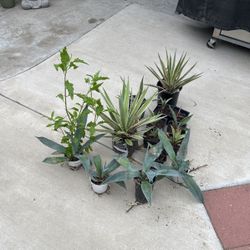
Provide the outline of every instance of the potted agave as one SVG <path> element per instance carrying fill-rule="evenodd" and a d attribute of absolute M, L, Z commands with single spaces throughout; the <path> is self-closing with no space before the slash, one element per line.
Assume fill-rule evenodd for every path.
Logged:
<path fill-rule="evenodd" d="M 188 174 L 190 166 L 190 162 L 187 160 L 185 160 L 187 152 L 187 148 L 189 140 L 190 135 L 190 131 L 188 130 L 183 140 L 177 153 L 175 151 L 169 139 L 166 135 L 162 130 L 158 130 L 158 135 L 163 147 L 167 153 L 170 160 L 170 166 L 167 167 L 170 168 L 176 171 L 178 171 L 179 175 L 171 176 L 170 178 L 177 183 L 182 184 L 184 184 L 190 191 L 198 201 L 203 202 L 204 200 L 202 192 L 199 187 L 194 180 L 192 176 Z"/>
<path fill-rule="evenodd" d="M 184 138 L 187 131 L 187 124 L 191 118 L 193 116 L 188 114 L 190 113 L 186 111 L 176 107 L 173 110 L 170 105 L 169 107 L 170 115 L 166 117 L 167 121 L 167 133 L 175 152 L 177 153 L 179 149 L 181 143 Z"/>
<path fill-rule="evenodd" d="M 166 125 L 162 127 L 158 127 L 159 128 L 166 132 L 167 135 L 176 153 L 179 149 L 181 143 L 185 136 L 187 129 L 187 124 L 191 118 L 192 116 L 188 112 L 177 107 L 173 108 L 170 106 L 168 106 L 168 114 L 166 118 L 164 118 L 165 124 Z M 148 144 L 153 145 L 154 145 L 159 142 L 158 131 L 158 130 L 156 126 L 144 134 L 144 147 L 148 147 Z M 162 162 L 166 161 L 167 155 L 165 150 L 163 150 L 160 159 L 159 157 L 159 162 L 164 163 Z"/>
<path fill-rule="evenodd" d="M 144 89 L 143 86 L 143 79 L 141 82 L 139 90 L 137 94 L 131 99 L 132 94 L 130 88 L 130 84 L 123 79 L 123 87 L 121 92 L 119 96 L 118 95 L 119 107 L 117 108 L 115 107 L 109 96 L 105 90 L 103 90 L 103 97 L 106 104 L 106 112 L 101 113 L 100 115 L 103 120 L 102 129 L 99 130 L 111 135 L 112 139 L 113 148 L 115 152 L 120 153 L 127 153 L 129 157 L 133 154 L 134 150 L 138 147 L 138 141 L 143 139 L 143 135 L 149 128 L 145 125 L 153 123 L 161 119 L 162 117 L 160 114 L 156 115 L 152 114 L 146 117 L 143 117 L 143 113 L 148 109 L 152 101 L 155 97 L 155 94 L 146 100 L 145 98 L 148 88 Z"/>
<path fill-rule="evenodd" d="M 86 152 L 90 152 L 92 143 L 100 139 L 104 135 L 95 135 L 95 129 L 98 124 L 99 126 L 98 117 L 103 110 L 103 108 L 100 99 L 96 99 L 92 97 L 94 91 L 98 92 L 103 80 L 108 78 L 100 76 L 99 72 L 91 76 L 85 77 L 85 82 L 89 87 L 88 91 L 84 94 L 75 92 L 73 83 L 70 82 L 67 77 L 68 72 L 72 69 L 77 69 L 80 63 L 86 64 L 84 61 L 78 58 L 73 58 L 68 53 L 67 49 L 65 47 L 60 53 L 60 63 L 55 65 L 56 70 L 60 69 L 63 73 L 64 85 L 63 93 L 58 94 L 57 96 L 62 102 L 64 106 L 64 110 L 65 114 L 61 116 L 56 116 L 54 111 L 49 118 L 50 123 L 47 126 L 52 128 L 61 134 L 61 144 L 58 143 L 44 137 L 37 137 L 41 142 L 55 151 L 52 157 L 47 157 L 43 162 L 48 163 L 55 164 L 63 162 L 67 162 L 69 166 L 72 170 L 77 170 L 82 166 L 78 156 Z M 90 122 L 88 119 L 90 113 L 94 113 L 94 118 Z M 89 138 L 87 138 L 87 133 L 89 134 Z M 69 103 L 72 103 L 71 107 Z"/>
<path fill-rule="evenodd" d="M 79 157 L 86 172 L 89 173 L 92 188 L 95 193 L 100 194 L 104 193 L 107 191 L 108 185 L 107 183 L 104 183 L 106 179 L 112 177 L 111 173 L 119 167 L 120 165 L 115 159 L 111 160 L 108 164 L 102 162 L 100 155 L 94 156 L 91 161 L 88 156 L 85 154 Z M 119 181 L 116 183 L 125 188 L 125 184 L 123 181 Z M 91 167 L 94 166 L 94 169 Z"/>
<path fill-rule="evenodd" d="M 119 157 L 117 160 L 120 165 L 126 169 L 126 170 L 115 174 L 111 177 L 107 178 L 104 183 L 111 183 L 115 181 L 126 181 L 130 179 L 134 179 L 135 185 L 135 198 L 137 203 L 143 204 L 147 203 L 151 204 L 152 198 L 153 187 L 155 182 L 163 177 L 180 176 L 179 172 L 173 169 L 168 169 L 164 164 L 159 164 L 156 160 L 161 153 L 162 147 L 161 143 L 154 146 L 154 154 L 152 154 L 147 150 L 142 164 L 139 168 L 135 165 L 125 156 Z"/>
<path fill-rule="evenodd" d="M 181 89 L 187 84 L 199 78 L 202 74 L 196 74 L 190 75 L 191 71 L 195 68 L 196 64 L 193 65 L 186 70 L 185 69 L 189 60 L 186 58 L 186 54 L 182 54 L 178 60 L 175 52 L 174 56 L 168 54 L 166 50 L 166 58 L 165 63 L 159 54 L 158 55 L 159 60 L 160 64 L 159 67 L 155 62 L 156 70 L 151 67 L 147 67 L 150 72 L 155 76 L 158 81 L 157 83 L 158 93 L 158 104 L 161 104 L 161 99 L 165 100 L 169 100 L 168 105 L 176 106 Z M 155 86 L 156 85 L 150 85 Z"/>

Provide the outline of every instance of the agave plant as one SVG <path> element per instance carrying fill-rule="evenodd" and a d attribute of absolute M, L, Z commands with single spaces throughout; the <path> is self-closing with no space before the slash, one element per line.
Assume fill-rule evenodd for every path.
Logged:
<path fill-rule="evenodd" d="M 161 84 L 157 87 L 162 91 L 167 92 L 167 93 L 172 94 L 178 91 L 184 86 L 189 83 L 197 79 L 202 75 L 200 74 L 196 74 L 190 75 L 191 71 L 193 70 L 196 65 L 197 64 L 194 64 L 190 67 L 185 70 L 186 67 L 189 61 L 187 58 L 186 54 L 182 54 L 178 59 L 175 51 L 174 56 L 168 54 L 167 49 L 166 52 L 166 60 L 165 63 L 159 54 L 158 55 L 158 56 L 160 64 L 159 67 L 155 62 L 155 65 L 157 70 L 147 66 L 148 70 L 156 77 Z"/>
<path fill-rule="evenodd" d="M 199 187 L 194 180 L 192 176 L 188 174 L 190 163 L 188 160 L 185 160 L 187 152 L 187 148 L 189 140 L 190 134 L 190 130 L 188 130 L 183 140 L 177 153 L 175 152 L 173 147 L 169 139 L 166 135 L 162 130 L 158 130 L 158 135 L 163 147 L 167 153 L 171 161 L 170 168 L 174 170 L 178 171 L 183 181 L 186 186 L 194 196 L 195 198 L 201 202 L 205 201 L 204 200 L 203 195 Z"/>
<path fill-rule="evenodd" d="M 130 87 L 129 81 L 122 79 L 123 85 L 122 91 L 118 97 L 119 105 L 118 109 L 115 107 L 109 96 L 104 89 L 102 94 L 107 106 L 106 111 L 100 114 L 103 120 L 104 124 L 101 125 L 103 129 L 99 130 L 101 131 L 110 134 L 114 140 L 121 141 L 125 142 L 128 146 L 133 146 L 133 141 L 143 140 L 143 134 L 150 129 L 145 125 L 153 123 L 163 118 L 161 114 L 154 115 L 154 114 L 143 118 L 142 114 L 148 109 L 153 99 L 155 98 L 156 94 L 145 100 L 145 98 L 148 88 L 143 89 L 143 78 L 141 81 L 139 90 L 132 100 L 132 93 Z"/>
<path fill-rule="evenodd" d="M 82 163 L 82 165 L 88 174 L 90 175 L 92 187 L 94 191 L 98 193 L 102 193 L 106 191 L 107 190 L 107 186 L 108 185 L 103 182 L 108 178 L 112 176 L 111 173 L 117 169 L 120 165 L 115 159 L 112 159 L 108 164 L 104 163 L 103 162 L 100 155 L 93 156 L 92 160 L 87 154 L 84 154 L 79 156 L 79 158 Z M 125 183 L 122 181 L 117 181 L 116 183 L 121 186 L 125 188 L 126 188 Z M 102 187 L 102 190 L 100 190 L 100 187 Z M 94 170 L 93 168 L 94 165 Z M 99 187 L 99 192 L 98 190 Z"/>
<path fill-rule="evenodd" d="M 116 182 L 126 181 L 131 179 L 135 179 L 136 185 L 140 189 L 136 188 L 136 198 L 140 198 L 137 195 L 138 191 L 143 193 L 144 197 L 136 200 L 142 203 L 148 202 L 151 203 L 152 197 L 153 186 L 158 177 L 176 177 L 181 175 L 177 170 L 168 168 L 164 165 L 155 161 L 160 155 L 162 151 L 162 147 L 161 143 L 159 143 L 153 147 L 154 154 L 151 154 L 148 147 L 142 164 L 138 169 L 138 166 L 133 164 L 127 157 L 123 156 L 118 158 L 117 161 L 120 165 L 126 169 L 126 170 L 115 174 L 107 178 L 104 182 L 105 184 Z"/>

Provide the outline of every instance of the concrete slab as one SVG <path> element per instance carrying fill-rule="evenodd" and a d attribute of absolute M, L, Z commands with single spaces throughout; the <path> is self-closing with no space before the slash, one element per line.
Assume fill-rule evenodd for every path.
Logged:
<path fill-rule="evenodd" d="M 16 7 L 11 9 L 6 9 L 0 8 L 0 54 L 1 58 L 0 73 L 0 80 L 8 78 L 32 67 L 56 53 L 62 47 L 69 44 L 78 39 L 83 35 L 125 7 L 128 3 L 121 0 L 104 0 L 100 1 L 94 0 L 73 0 L 69 1 L 65 0 L 52 0 L 50 8 L 25 11 L 20 6 L 20 1 L 18 1 Z"/>
<path fill-rule="evenodd" d="M 186 50 L 192 62 L 198 61 L 196 72 L 204 72 L 204 76 L 197 81 L 184 88 L 180 96 L 179 105 L 194 114 L 191 123 L 191 137 L 189 149 L 189 157 L 192 161 L 192 168 L 208 165 L 193 173 L 203 189 L 207 189 L 241 183 L 250 182 L 250 173 L 247 168 L 250 156 L 246 145 L 250 144 L 250 133 L 248 127 L 250 120 L 248 105 L 249 105 L 250 94 L 248 81 L 249 77 L 250 55 L 248 50 L 242 48 L 229 45 L 218 46 L 216 50 L 206 49 L 207 29 L 197 27 L 194 22 L 152 11 L 137 5 L 131 5 L 90 32 L 69 47 L 71 54 L 85 58 L 91 66 L 85 66 L 78 71 L 71 75 L 71 79 L 78 83 L 78 88 L 83 88 L 81 81 L 83 72 L 94 72 L 100 70 L 111 78 L 105 85 L 111 97 L 115 97 L 121 88 L 120 76 L 130 76 L 133 88 L 137 88 L 143 74 L 145 78 L 145 83 L 155 83 L 155 80 L 145 68 L 144 65 L 152 65 L 159 52 L 163 53 L 166 47 L 171 53 L 177 49 L 179 53 Z M 53 107 L 59 113 L 61 109 L 60 102 L 55 99 L 55 95 L 61 91 L 61 76 L 54 69 L 52 64 L 57 62 L 58 54 L 33 69 L 19 76 L 0 83 L 1 93 L 45 114 L 49 113 Z"/>
<path fill-rule="evenodd" d="M 36 140 L 36 135 L 53 136 L 49 129 L 45 128 L 45 121 L 39 116 L 5 99 L 0 96 L 0 107 L 1 127 L 0 134 L 1 140 L 0 155 L 1 159 L 0 174 L 0 227 L 1 231 L 0 238 L 1 249 L 85 249 L 144 249 L 149 247 L 153 249 L 222 249 L 214 232 L 204 207 L 196 202 L 188 192 L 166 180 L 158 183 L 155 187 L 155 193 L 152 207 L 144 206 L 136 207 L 128 213 L 125 212 L 134 200 L 134 186 L 132 182 L 128 184 L 128 192 L 112 184 L 109 194 L 98 196 L 91 191 L 88 178 L 82 170 L 74 172 L 65 167 L 47 165 L 40 162 L 50 151 Z M 113 152 L 97 145 L 94 151 L 103 155 L 107 160 L 112 156 Z"/>

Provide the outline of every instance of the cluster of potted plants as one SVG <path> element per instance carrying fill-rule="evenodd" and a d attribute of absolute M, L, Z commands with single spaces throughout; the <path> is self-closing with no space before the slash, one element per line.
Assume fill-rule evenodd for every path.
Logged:
<path fill-rule="evenodd" d="M 50 122 L 48 126 L 62 135 L 60 144 L 44 137 L 37 137 L 43 144 L 54 150 L 51 156 L 46 158 L 43 162 L 54 164 L 66 162 L 72 170 L 77 170 L 82 166 L 90 176 L 92 188 L 98 194 L 105 192 L 109 184 L 116 183 L 125 188 L 127 180 L 134 179 L 135 185 L 135 195 L 137 203 L 151 203 L 153 187 L 155 182 L 167 178 L 188 188 L 199 201 L 203 202 L 203 196 L 200 189 L 189 172 L 189 161 L 185 159 L 191 130 L 186 126 L 191 117 L 188 112 L 176 106 L 181 89 L 188 83 L 199 78 L 200 74 L 189 75 L 195 65 L 185 71 L 188 61 L 185 54 L 178 59 L 175 53 L 173 57 L 166 52 L 166 62 L 159 55 L 160 67 L 156 63 L 157 73 L 153 68 L 147 67 L 159 81 L 154 87 L 159 90 L 147 99 L 146 97 L 149 86 L 145 87 L 142 79 L 137 93 L 132 93 L 129 81 L 122 78 L 122 89 L 118 97 L 118 107 L 110 98 L 108 93 L 102 86 L 107 77 L 103 76 L 98 72 L 84 78 L 85 89 L 80 93 L 75 91 L 74 86 L 68 78 L 68 71 L 77 69 L 80 64 L 87 64 L 83 60 L 71 57 L 65 47 L 60 53 L 60 63 L 55 65 L 55 69 L 63 72 L 63 92 L 56 96 L 62 101 L 64 108 L 64 114 L 56 115 L 54 111 L 49 118 Z M 117 155 L 108 164 L 104 163 L 100 155 L 91 155 L 92 144 L 104 136 L 112 137 L 112 146 Z M 139 148 L 141 141 L 146 149 L 144 159 L 141 165 L 135 165 L 130 158 L 134 152 Z M 147 112 L 155 98 L 157 98 L 157 106 L 153 112 Z M 101 103 L 103 99 L 105 106 Z"/>

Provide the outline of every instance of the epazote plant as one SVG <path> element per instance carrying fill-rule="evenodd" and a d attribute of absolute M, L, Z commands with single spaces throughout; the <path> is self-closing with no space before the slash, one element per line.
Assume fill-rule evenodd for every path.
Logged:
<path fill-rule="evenodd" d="M 149 107 L 152 101 L 156 95 L 154 95 L 149 98 L 145 100 L 146 95 L 148 88 L 143 88 L 143 78 L 141 82 L 139 90 L 132 100 L 132 94 L 129 82 L 122 79 L 123 85 L 122 91 L 118 97 L 119 105 L 117 109 L 104 89 L 102 94 L 106 104 L 106 112 L 101 113 L 100 116 L 102 117 L 104 124 L 101 125 L 103 129 L 99 130 L 111 135 L 113 139 L 118 141 L 120 140 L 126 143 L 127 145 L 132 146 L 134 141 L 143 140 L 143 134 L 150 128 L 145 128 L 146 124 L 154 123 L 162 118 L 161 114 L 148 116 L 143 118 L 142 115 Z"/>
<path fill-rule="evenodd" d="M 190 130 L 187 130 L 187 132 L 183 140 L 177 153 L 175 153 L 174 149 L 169 139 L 166 135 L 162 130 L 158 130 L 158 136 L 163 147 L 167 153 L 171 163 L 169 167 L 174 170 L 178 171 L 184 183 L 197 200 L 203 203 L 204 200 L 203 195 L 199 187 L 194 180 L 192 176 L 188 174 L 188 173 L 190 166 L 190 162 L 187 160 L 185 160 L 187 152 L 187 148 L 189 140 L 190 134 Z"/>
<path fill-rule="evenodd" d="M 134 179 L 139 184 L 144 195 L 147 201 L 151 204 L 152 197 L 153 185 L 157 178 L 158 177 L 167 177 L 180 176 L 179 172 L 176 170 L 168 168 L 164 165 L 155 161 L 160 155 L 162 151 L 162 147 L 161 143 L 159 143 L 153 147 L 154 154 L 151 154 L 148 149 L 145 155 L 144 160 L 141 166 L 134 165 L 127 157 L 123 156 L 116 159 L 119 164 L 127 170 L 122 171 L 111 176 L 104 181 L 104 183 L 122 182 L 120 181 L 126 182 L 127 180 Z"/>
<path fill-rule="evenodd" d="M 39 140 L 45 145 L 55 150 L 54 154 L 62 154 L 62 156 L 55 156 L 46 158 L 43 162 L 55 164 L 66 161 L 66 160 L 73 161 L 77 159 L 77 155 L 81 155 L 82 153 L 91 151 L 91 144 L 101 138 L 103 135 L 96 135 L 96 127 L 101 123 L 97 119 L 103 111 L 103 107 L 100 100 L 93 97 L 93 92 L 98 92 L 104 81 L 109 78 L 102 76 L 98 72 L 93 75 L 87 75 L 84 82 L 88 90 L 83 93 L 75 92 L 74 85 L 68 78 L 68 73 L 70 70 L 74 70 L 78 68 L 80 64 L 87 64 L 85 61 L 79 58 L 73 58 L 69 55 L 66 47 L 60 51 L 60 63 L 54 65 L 56 70 L 61 70 L 63 74 L 63 92 L 58 94 L 57 97 L 63 102 L 65 115 L 55 115 L 54 110 L 49 118 L 50 123 L 46 126 L 54 128 L 52 129 L 61 133 L 61 145 L 51 140 L 44 137 L 38 137 Z M 93 118 L 88 122 L 89 114 L 93 114 Z M 87 134 L 89 135 L 89 139 L 87 138 Z"/>
<path fill-rule="evenodd" d="M 146 66 L 150 72 L 154 75 L 161 84 L 161 86 L 158 86 L 159 91 L 164 91 L 170 94 L 172 94 L 178 91 L 184 86 L 189 83 L 197 79 L 201 76 L 201 74 L 197 74 L 189 75 L 196 65 L 197 64 L 194 64 L 186 70 L 185 70 L 187 65 L 189 61 L 190 60 L 186 58 L 186 54 L 182 54 L 177 60 L 176 53 L 176 51 L 173 56 L 168 54 L 167 49 L 166 52 L 166 58 L 165 62 L 158 53 L 158 56 L 160 64 L 159 67 L 155 62 L 156 69 L 158 70 L 156 70 L 151 67 Z"/>

